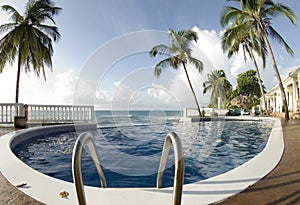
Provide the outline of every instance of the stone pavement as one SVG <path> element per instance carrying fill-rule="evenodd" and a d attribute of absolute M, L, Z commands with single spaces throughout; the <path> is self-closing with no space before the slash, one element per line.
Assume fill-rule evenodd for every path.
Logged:
<path fill-rule="evenodd" d="M 4 178 L 2 174 L 0 169 L 0 204 L 3 205 L 42 205 L 42 203 L 38 202 L 29 196 L 26 195 L 17 188 L 8 182 L 5 177 Z M 4 135 L 15 130 L 13 127 L 0 127 L 0 136 Z M 0 157 L 4 157 L 2 156 L 0 156 Z"/>
<path fill-rule="evenodd" d="M 285 148 L 283 156 L 279 164 L 271 173 L 248 189 L 218 204 L 219 205 L 295 205 L 300 204 L 300 120 L 290 120 L 288 121 L 282 120 Z M 9 183 L 0 172 L 0 204 L 18 205 L 28 204 L 29 205 L 42 205 L 42 203 L 38 202 L 32 198 L 24 194 L 14 186 Z M 13 131 L 13 128 L 0 127 L 0 136 L 9 132 Z"/>
<path fill-rule="evenodd" d="M 9 183 L 3 176 L 0 172 L 0 204 L 3 205 L 39 205 L 43 204 L 26 195 L 17 188 Z"/>

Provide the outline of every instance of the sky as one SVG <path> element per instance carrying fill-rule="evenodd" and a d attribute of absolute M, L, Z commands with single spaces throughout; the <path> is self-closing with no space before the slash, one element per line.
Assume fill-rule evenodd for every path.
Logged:
<path fill-rule="evenodd" d="M 153 69 L 156 63 L 160 61 L 161 57 L 150 59 L 148 52 L 154 46 L 162 43 L 168 44 L 169 40 L 167 31 L 171 28 L 177 30 L 192 29 L 198 33 L 199 39 L 193 48 L 193 54 L 204 62 L 204 70 L 200 74 L 190 65 L 189 74 L 201 107 L 209 103 L 209 94 L 203 94 L 202 85 L 207 78 L 207 74 L 216 69 L 223 69 L 233 86 L 236 86 L 237 74 L 254 68 L 250 60 L 245 62 L 241 53 L 228 59 L 221 49 L 220 38 L 224 30 L 219 23 L 221 11 L 226 5 L 239 6 L 235 3 L 229 3 L 224 0 L 188 0 L 184 1 L 180 0 L 116 0 L 112 1 L 96 0 L 81 1 L 77 0 L 70 1 L 62 0 L 55 2 L 57 6 L 62 7 L 62 12 L 55 19 L 62 37 L 58 42 L 54 43 L 53 72 L 46 70 L 47 82 L 42 78 L 38 78 L 32 73 L 22 73 L 21 77 L 19 102 L 30 104 L 93 104 L 98 109 L 179 109 L 185 107 L 195 107 L 192 95 L 188 87 L 186 77 L 181 70 L 166 69 L 158 79 L 153 74 Z M 286 18 L 277 18 L 272 21 L 275 29 L 283 36 L 295 53 L 294 57 L 289 56 L 282 46 L 271 40 L 279 70 L 283 78 L 292 70 L 300 65 L 299 26 L 294 26 Z M 8 64 L 0 75 L 0 103 L 13 103 L 15 98 L 16 62 L 12 65 Z M 262 78 L 267 91 L 277 84 L 270 61 L 269 60 L 265 69 L 261 71 Z M 9 4 L 22 13 L 26 1 L 14 0 L 0 0 L 0 5 Z M 300 2 L 295 0 L 280 1 L 291 7 L 299 18 L 300 14 Z M 9 15 L 0 10 L 0 24 L 9 22 Z"/>

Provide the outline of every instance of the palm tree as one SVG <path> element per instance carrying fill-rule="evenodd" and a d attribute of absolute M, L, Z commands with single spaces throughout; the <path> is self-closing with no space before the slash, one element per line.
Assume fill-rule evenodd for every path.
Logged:
<path fill-rule="evenodd" d="M 58 14 L 61 8 L 55 7 L 53 2 L 50 0 L 29 0 L 25 7 L 24 17 L 16 9 L 9 5 L 3 5 L 1 9 L 11 15 L 10 18 L 11 22 L 4 24 L 0 26 L 0 33 L 5 34 L 3 38 L 0 41 L 0 72 L 2 72 L 7 62 L 11 65 L 14 63 L 16 57 L 18 58 L 18 62 L 16 86 L 16 90 L 15 103 L 18 103 L 19 95 L 19 91 L 20 73 L 23 68 L 25 72 L 29 72 L 33 69 L 36 75 L 39 77 L 41 73 L 46 81 L 45 69 L 44 71 L 45 66 L 49 67 L 52 72 L 52 59 L 53 53 L 52 40 L 55 42 L 61 37 L 57 27 L 55 26 L 44 24 L 45 21 L 49 21 L 55 24 L 53 16 Z"/>
<path fill-rule="evenodd" d="M 267 109 L 265 97 L 265 92 L 263 87 L 261 78 L 260 73 L 256 59 L 254 55 L 254 50 L 262 58 L 263 64 L 263 68 L 265 68 L 266 56 L 267 50 L 264 42 L 251 27 L 247 26 L 242 20 L 237 18 L 237 22 L 230 27 L 226 29 L 222 36 L 222 46 L 224 52 L 228 50 L 228 58 L 231 58 L 234 53 L 238 53 L 240 49 L 240 45 L 242 46 L 245 62 L 247 59 L 246 54 L 247 52 L 254 64 L 259 82 L 259 84 L 261 95 L 265 104 L 263 109 Z"/>
<path fill-rule="evenodd" d="M 220 98 L 222 106 L 223 105 L 224 105 L 226 100 L 228 99 L 230 95 L 232 90 L 232 86 L 228 80 L 227 79 L 224 70 L 213 70 L 210 74 L 206 75 L 208 76 L 208 80 L 203 83 L 203 88 L 204 86 L 203 93 L 204 94 L 208 92 L 206 91 L 210 91 L 211 92 L 210 105 L 213 107 L 217 107 L 218 103 L 218 98 Z"/>
<path fill-rule="evenodd" d="M 199 60 L 193 57 L 192 56 L 191 44 L 193 41 L 197 42 L 198 36 L 196 32 L 190 29 L 186 30 L 178 31 L 172 30 L 174 29 L 169 29 L 169 35 L 171 38 L 171 44 L 169 45 L 161 44 L 154 47 L 152 49 L 149 53 L 152 58 L 158 55 L 166 56 L 167 58 L 161 61 L 155 65 L 154 72 L 155 76 L 159 77 L 164 69 L 168 67 L 172 67 L 172 68 L 177 70 L 181 65 L 187 78 L 188 83 L 193 95 L 196 106 L 200 116 L 202 115 L 200 109 L 199 104 L 188 73 L 187 68 L 188 63 L 192 63 L 200 73 L 203 69 L 203 63 Z"/>
<path fill-rule="evenodd" d="M 293 51 L 285 41 L 279 34 L 272 26 L 271 22 L 272 18 L 278 16 L 282 16 L 286 17 L 295 25 L 297 21 L 296 16 L 292 9 L 285 5 L 281 3 L 275 3 L 271 0 L 239 0 L 241 5 L 241 9 L 229 6 L 225 7 L 224 11 L 221 17 L 221 24 L 224 26 L 229 25 L 230 21 L 239 18 L 243 19 L 244 23 L 258 33 L 258 34 L 263 40 L 266 45 L 267 51 L 270 56 L 274 70 L 279 86 L 281 93 L 284 108 L 285 112 L 285 118 L 289 120 L 289 115 L 287 101 L 286 96 L 282 82 L 281 77 L 279 73 L 274 55 L 269 41 L 268 37 L 271 37 L 276 40 L 284 46 L 289 54 L 293 56 Z M 239 1 L 237 0 L 227 0 L 230 1 Z"/>

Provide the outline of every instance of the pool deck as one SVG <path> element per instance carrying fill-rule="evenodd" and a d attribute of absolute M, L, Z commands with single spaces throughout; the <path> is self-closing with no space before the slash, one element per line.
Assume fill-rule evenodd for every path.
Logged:
<path fill-rule="evenodd" d="M 285 149 L 281 160 L 277 167 L 263 179 L 258 182 L 248 189 L 218 204 L 222 205 L 257 204 L 257 205 L 264 204 L 272 205 L 283 204 L 288 204 L 292 205 L 296 204 L 300 204 L 300 165 L 299 161 L 300 157 L 300 120 L 290 120 L 288 121 L 282 120 L 283 133 L 284 137 Z M 27 204 L 31 204 L 38 205 L 43 203 L 38 202 L 32 198 L 26 195 L 8 182 L 0 172 L 0 204 L 8 204 L 12 205 Z M 0 127 L 0 136 L 15 130 L 13 128 L 5 127 Z"/>

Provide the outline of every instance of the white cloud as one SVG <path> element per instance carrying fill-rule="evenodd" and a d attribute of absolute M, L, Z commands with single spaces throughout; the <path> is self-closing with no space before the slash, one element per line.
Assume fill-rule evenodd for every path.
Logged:
<path fill-rule="evenodd" d="M 177 101 L 174 99 L 173 92 L 173 91 L 168 89 L 168 90 L 160 86 L 153 83 L 151 87 L 147 89 L 147 94 L 155 99 L 156 99 L 163 104 L 167 105 L 172 104 Z"/>
<path fill-rule="evenodd" d="M 143 71 L 134 71 L 130 78 L 125 79 L 117 84 L 120 85 L 114 89 L 116 90 L 99 89 L 97 92 L 97 104 L 102 105 L 106 103 L 109 107 L 116 109 L 150 109 L 155 109 L 159 107 L 163 109 L 180 109 L 183 102 L 191 100 L 189 95 L 181 95 L 187 93 L 186 84 L 181 78 L 181 75 L 174 75 L 174 71 L 166 70 L 162 76 L 159 79 L 153 78 L 153 69 L 143 69 Z M 142 79 L 142 81 L 138 82 L 134 79 Z M 178 73 L 180 74 L 182 72 L 175 72 Z M 181 94 L 180 90 L 183 90 Z"/>
<path fill-rule="evenodd" d="M 182 108 L 187 107 L 196 107 L 192 92 L 188 84 L 186 75 L 182 72 L 178 72 L 180 73 L 171 81 L 169 89 L 177 99 L 177 100 Z M 202 106 L 206 106 L 209 102 L 209 96 L 207 95 L 203 95 L 203 90 L 202 85 L 204 81 L 205 80 L 203 75 L 192 69 L 189 69 L 188 72 L 192 85 L 197 97 L 199 105 L 202 107 Z"/>
<path fill-rule="evenodd" d="M 15 95 L 16 77 L 16 68 L 11 68 L 6 67 L 0 75 L 0 88 L 1 98 L 1 102 L 10 103 L 15 101 Z"/>
<path fill-rule="evenodd" d="M 98 90 L 96 93 L 97 102 L 99 100 L 100 100 L 104 102 L 111 102 L 112 100 L 113 95 L 113 91 L 105 90 Z"/>
<path fill-rule="evenodd" d="M 90 105 L 94 104 L 97 97 L 94 82 L 90 81 L 91 80 L 77 78 L 76 82 L 73 83 L 76 84 L 74 88 L 73 101 L 74 104 L 85 104 Z"/>
<path fill-rule="evenodd" d="M 231 62 L 231 75 L 232 75 L 236 76 L 242 72 L 247 70 L 249 68 L 245 68 L 247 67 L 247 63 L 245 61 L 243 54 L 240 52 L 234 56 Z M 249 60 L 248 60 L 249 62 L 251 61 Z M 250 62 L 252 63 L 252 61 Z M 252 65 L 254 64 L 250 64 Z"/>
<path fill-rule="evenodd" d="M 19 102 L 23 103 L 32 104 L 72 104 L 73 94 L 73 87 L 75 83 L 76 78 L 72 69 L 69 69 L 65 71 L 61 71 L 47 72 L 47 82 L 44 81 L 43 77 L 39 78 L 38 79 L 34 73 L 24 74 L 26 73 L 22 72 L 20 77 L 20 81 Z M 14 102 L 15 100 L 16 69 L 16 64 L 12 67 L 6 67 L 4 71 L 0 75 L 0 84 L 1 102 Z"/>
<path fill-rule="evenodd" d="M 217 69 L 223 69 L 227 75 L 228 80 L 234 85 L 236 81 L 235 78 L 237 74 L 236 66 L 233 66 L 231 63 L 237 61 L 235 56 L 232 57 L 232 59 L 228 59 L 226 54 L 222 51 L 221 40 L 222 31 L 218 33 L 214 30 L 209 31 L 207 30 L 203 30 L 197 27 L 194 27 L 193 30 L 197 32 L 199 39 L 194 50 L 194 54 L 195 53 L 203 52 L 198 54 L 199 58 L 204 64 L 204 68 L 201 74 L 203 81 L 207 80 L 207 74 L 209 74 L 212 70 Z M 202 83 L 200 87 L 202 87 Z M 201 90 L 202 93 L 202 88 Z"/>
<path fill-rule="evenodd" d="M 112 98 L 112 108 L 115 109 L 126 109 L 128 108 L 128 104 L 130 101 L 130 99 L 134 92 L 130 86 L 126 84 L 121 82 L 118 87 L 114 90 Z"/>
<path fill-rule="evenodd" d="M 113 84 L 117 87 L 119 87 L 121 84 L 121 82 L 114 82 Z"/>
<path fill-rule="evenodd" d="M 158 98 L 160 97 L 159 90 L 156 88 L 150 87 L 152 88 L 148 88 L 147 90 L 147 94 L 152 97 L 155 98 L 159 99 Z"/>
<path fill-rule="evenodd" d="M 100 83 L 98 84 L 104 87 L 99 88 L 98 87 L 97 96 L 97 104 L 103 104 L 111 102 L 112 107 L 118 109 L 125 109 L 129 107 L 133 109 L 138 108 L 142 108 L 147 109 L 160 106 L 166 109 L 179 109 L 185 107 L 195 107 L 195 103 L 185 75 L 179 68 L 176 72 L 173 68 L 166 68 L 158 79 L 153 75 L 153 66 L 149 67 L 138 68 L 126 73 L 124 77 L 119 77 L 120 81 L 109 83 L 115 86 L 112 88 L 106 85 L 107 87 Z M 191 65 L 188 65 L 188 72 L 194 89 L 197 95 L 200 105 L 204 106 L 208 104 L 209 96 L 201 94 L 203 93 L 202 85 L 207 75 L 213 68 L 211 61 L 202 50 L 195 48 L 195 53 L 192 55 L 204 62 L 206 70 L 201 74 Z M 210 37 L 214 40 L 214 44 L 217 48 L 216 38 Z M 106 77 L 103 81 L 111 81 L 110 77 Z M 214 31 L 210 34 L 218 36 Z M 224 58 L 222 51 L 220 56 Z"/>
<path fill-rule="evenodd" d="M 35 76 L 31 75 L 24 79 L 24 92 L 23 97 L 24 95 L 23 101 L 27 103 L 48 104 L 73 104 L 73 94 L 74 86 L 76 79 L 74 75 L 74 71 L 71 69 L 67 69 L 69 70 L 53 73 L 48 73 L 48 77 L 46 82 L 43 82 L 43 79 L 37 79 Z"/>
<path fill-rule="evenodd" d="M 196 45 L 210 60 L 214 68 L 217 69 L 223 68 L 227 63 L 227 58 L 224 54 L 222 50 L 220 39 L 220 35 L 214 30 L 209 31 L 207 30 L 202 30 L 198 27 L 194 27 L 193 30 L 197 32 L 198 34 L 199 39 L 196 44 Z"/>

